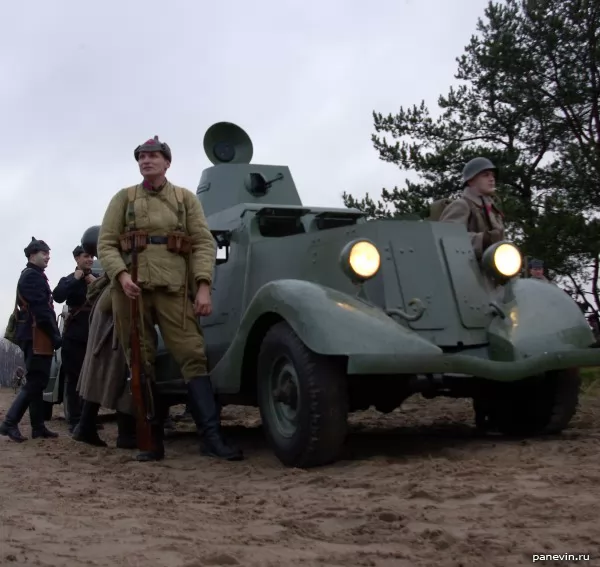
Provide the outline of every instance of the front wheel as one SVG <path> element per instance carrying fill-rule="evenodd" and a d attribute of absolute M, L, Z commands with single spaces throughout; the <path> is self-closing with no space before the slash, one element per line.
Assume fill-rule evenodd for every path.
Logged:
<path fill-rule="evenodd" d="M 257 376 L 258 400 L 263 426 L 269 442 L 280 461 L 286 466 L 307 468 L 331 463 L 339 458 L 347 433 L 348 399 L 345 369 L 338 360 L 316 354 L 308 349 L 286 322 L 280 322 L 269 329 L 262 342 L 258 359 Z"/>
<path fill-rule="evenodd" d="M 555 371 L 514 383 L 495 384 L 474 400 L 476 423 L 481 429 L 496 430 L 507 436 L 524 436 L 558 434 L 566 428 L 577 410 L 581 380 L 578 369 Z"/>

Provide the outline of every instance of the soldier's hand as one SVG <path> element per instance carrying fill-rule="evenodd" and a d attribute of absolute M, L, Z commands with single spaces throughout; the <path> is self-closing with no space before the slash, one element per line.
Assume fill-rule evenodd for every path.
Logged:
<path fill-rule="evenodd" d="M 78 269 L 76 269 L 74 273 L 74 275 L 75 279 L 80 280 L 83 276 L 84 275 L 82 270 Z"/>
<path fill-rule="evenodd" d="M 88 274 L 85 278 L 86 283 L 89 284 L 93 283 L 97 278 L 92 274 Z"/>
<path fill-rule="evenodd" d="M 212 304 L 210 291 L 210 287 L 207 285 L 201 285 L 198 290 L 195 300 L 194 305 L 194 311 L 196 315 L 203 316 L 209 316 L 212 312 Z"/>
<path fill-rule="evenodd" d="M 140 288 L 135 284 L 133 282 L 129 273 L 124 272 L 119 275 L 119 281 L 121 285 L 126 296 L 131 299 L 135 299 L 140 293 Z"/>

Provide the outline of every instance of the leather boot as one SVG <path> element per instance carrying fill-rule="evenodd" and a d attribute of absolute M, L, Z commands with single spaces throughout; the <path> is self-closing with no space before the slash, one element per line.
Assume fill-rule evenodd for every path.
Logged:
<path fill-rule="evenodd" d="M 116 448 L 127 449 L 133 449 L 137 448 L 136 437 L 136 425 L 134 416 L 121 412 L 117 412 L 117 421 L 118 435 L 116 443 Z"/>
<path fill-rule="evenodd" d="M 83 442 L 98 447 L 107 447 L 107 443 L 99 437 L 96 425 L 96 419 L 101 405 L 85 400 L 82 408 L 81 417 L 79 423 L 75 428 L 73 432 L 72 438 L 77 441 Z"/>
<path fill-rule="evenodd" d="M 30 401 L 29 408 L 30 420 L 32 432 L 32 439 L 41 438 L 54 438 L 58 437 L 58 433 L 51 431 L 45 426 L 44 413 L 44 401 L 42 392 L 41 392 Z"/>
<path fill-rule="evenodd" d="M 22 442 L 28 439 L 21 434 L 18 426 L 29 406 L 29 395 L 25 390 L 21 389 L 17 395 L 7 413 L 6 413 L 4 421 L 0 424 L 0 435 L 9 437 L 13 442 Z"/>
<path fill-rule="evenodd" d="M 203 375 L 191 379 L 188 385 L 188 393 L 190 410 L 198 430 L 203 438 L 203 446 L 201 452 L 206 455 L 233 461 L 244 460 L 243 452 L 237 447 L 227 445 L 223 439 L 220 429 L 220 411 L 212 387 L 209 375 Z"/>

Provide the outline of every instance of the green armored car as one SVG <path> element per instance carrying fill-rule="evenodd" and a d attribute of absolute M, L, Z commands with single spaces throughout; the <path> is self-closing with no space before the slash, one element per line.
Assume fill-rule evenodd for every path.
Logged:
<path fill-rule="evenodd" d="M 288 167 L 252 164 L 253 145 L 245 132 L 234 124 L 219 122 L 207 130 L 203 146 L 213 166 L 203 171 L 197 192 L 218 247 L 214 282 L 212 315 L 201 318 L 212 381 L 222 404 L 258 405 L 267 438 L 279 460 L 287 466 L 306 467 L 330 463 L 339 458 L 346 437 L 348 413 L 373 406 L 384 413 L 396 409 L 412 394 L 473 398 L 477 426 L 512 436 L 557 433 L 565 428 L 576 411 L 580 386 L 579 367 L 600 365 L 600 350 L 591 348 L 595 338 L 578 306 L 560 288 L 520 276 L 522 255 L 511 242 L 499 242 L 488 249 L 480 263 L 476 260 L 466 228 L 457 224 L 416 220 L 367 220 L 360 210 L 311 207 L 302 203 Z M 185 401 L 185 388 L 180 372 L 161 341 L 157 361 L 157 378 L 162 392 Z"/>

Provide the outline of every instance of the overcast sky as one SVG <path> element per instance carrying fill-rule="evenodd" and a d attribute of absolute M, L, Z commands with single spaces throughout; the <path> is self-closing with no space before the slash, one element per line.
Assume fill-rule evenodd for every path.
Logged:
<path fill-rule="evenodd" d="M 6 321 L 12 308 L 17 278 L 26 261 L 23 250 L 33 236 L 47 241 L 53 251 L 47 273 L 52 287 L 75 268 L 71 253 L 86 228 L 100 222 L 110 198 L 118 189 L 139 182 L 139 171 L 132 155 L 135 146 L 156 134 L 170 145 L 174 154 L 169 179 L 195 192 L 202 170 L 210 165 L 202 146 L 203 133 L 216 121 L 232 121 L 245 129 L 254 143 L 254 163 L 288 164 L 305 205 L 343 206 L 341 195 L 344 190 L 358 196 L 403 184 L 407 174 L 380 160 L 371 143 L 373 109 L 386 114 L 424 100 L 431 108 L 455 81 L 456 59 L 464 50 L 487 3 L 483 0 L 320 0 L 232 0 L 228 2 L 134 0 L 93 2 L 33 0 L 3 3 L 0 42 L 0 140 L 2 255 L 0 270 L 0 312 Z"/>

